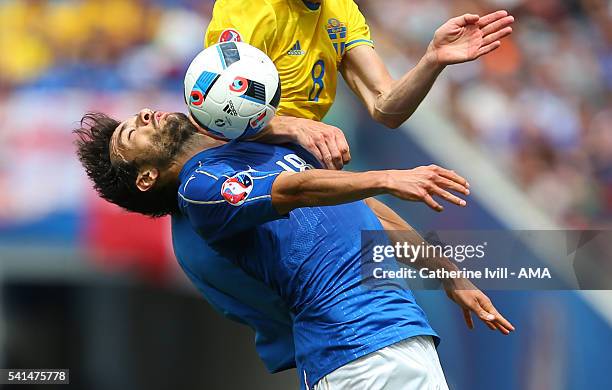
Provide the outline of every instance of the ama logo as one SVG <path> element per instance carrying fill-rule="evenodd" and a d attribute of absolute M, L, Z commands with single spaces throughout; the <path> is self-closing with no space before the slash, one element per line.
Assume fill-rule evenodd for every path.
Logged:
<path fill-rule="evenodd" d="M 233 29 L 226 29 L 221 32 L 221 33 L 219 37 L 218 43 L 225 42 L 241 42 L 242 40 L 241 36 L 237 30 Z"/>
<path fill-rule="evenodd" d="M 239 206 L 243 204 L 253 189 L 253 178 L 246 172 L 242 172 L 226 180 L 221 187 L 221 194 L 228 203 L 234 206 Z"/>

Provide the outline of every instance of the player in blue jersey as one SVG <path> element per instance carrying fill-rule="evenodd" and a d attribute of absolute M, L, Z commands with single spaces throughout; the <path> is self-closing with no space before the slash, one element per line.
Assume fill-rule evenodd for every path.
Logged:
<path fill-rule="evenodd" d="M 320 170 L 319 162 L 298 146 L 274 146 L 248 142 L 222 142 L 199 132 L 183 114 L 170 114 L 142 110 L 139 115 L 120 123 L 102 115 L 87 116 L 80 131 L 79 156 L 101 197 L 129 210 L 152 216 L 171 214 L 189 224 L 189 229 L 223 255 L 274 290 L 291 310 L 296 364 L 306 387 L 320 389 L 350 388 L 391 389 L 447 388 L 434 347 L 435 334 L 407 287 L 384 291 L 364 288 L 359 264 L 361 231 L 392 227 L 393 213 L 371 200 L 370 204 L 379 211 L 375 214 L 362 199 L 385 193 L 407 200 L 419 200 L 438 210 L 443 208 L 432 196 L 438 196 L 457 205 L 465 205 L 465 201 L 450 192 L 469 193 L 465 179 L 450 171 L 434 166 L 405 170 L 355 173 Z M 479 291 L 457 292 L 454 298 L 459 304 L 476 312 L 489 326 L 507 333 L 514 329 Z M 183 267 L 193 271 L 198 265 L 187 260 Z M 373 245 L 367 240 L 362 245 Z"/>

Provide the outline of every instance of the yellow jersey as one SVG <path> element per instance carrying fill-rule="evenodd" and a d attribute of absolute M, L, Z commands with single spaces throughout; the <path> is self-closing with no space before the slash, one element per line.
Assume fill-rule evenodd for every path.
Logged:
<path fill-rule="evenodd" d="M 341 61 L 346 52 L 360 45 L 373 45 L 365 19 L 353 0 L 322 0 L 320 4 L 299 0 L 218 0 L 215 4 L 211 21 L 206 32 L 205 47 L 227 41 L 241 41 L 251 44 L 264 52 L 272 59 L 278 70 L 281 82 L 281 99 L 277 114 L 317 120 L 321 120 L 332 105 L 335 98 L 338 72 Z"/>

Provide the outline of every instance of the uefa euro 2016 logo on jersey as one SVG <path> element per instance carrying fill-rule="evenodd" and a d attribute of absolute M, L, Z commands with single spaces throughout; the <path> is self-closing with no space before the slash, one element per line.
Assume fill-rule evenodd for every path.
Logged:
<path fill-rule="evenodd" d="M 225 42 L 240 42 L 242 41 L 240 33 L 237 30 L 233 29 L 226 29 L 221 32 L 221 33 L 219 37 L 218 43 Z"/>
<path fill-rule="evenodd" d="M 242 172 L 226 180 L 221 187 L 221 194 L 228 203 L 234 206 L 240 206 L 246 201 L 253 188 L 253 178 L 246 172 Z"/>
<path fill-rule="evenodd" d="M 326 29 L 335 50 L 337 54 L 341 55 L 345 52 L 347 29 L 345 24 L 335 18 L 329 18 L 326 27 Z"/>

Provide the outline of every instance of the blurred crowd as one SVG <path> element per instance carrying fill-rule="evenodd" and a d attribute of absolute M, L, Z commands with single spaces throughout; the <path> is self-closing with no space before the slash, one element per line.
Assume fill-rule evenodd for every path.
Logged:
<path fill-rule="evenodd" d="M 612 2 L 604 0 L 460 0 L 456 1 L 422 0 L 410 1 L 398 0 L 362 1 L 362 9 L 368 18 L 378 50 L 393 67 L 402 71 L 419 59 L 430 41 L 433 31 L 448 18 L 468 12 L 483 15 L 495 9 L 508 9 L 516 18 L 513 35 L 504 41 L 501 49 L 479 61 L 449 68 L 433 94 L 437 106 L 465 135 L 491 156 L 491 161 L 509 173 L 536 203 L 561 223 L 576 227 L 609 225 L 612 218 Z"/>
<path fill-rule="evenodd" d="M 0 90 L 9 91 L 13 88 L 49 89 L 84 88 L 100 91 L 111 91 L 132 89 L 177 87 L 167 82 L 182 81 L 183 67 L 203 45 L 203 33 L 212 8 L 212 1 L 180 0 L 170 1 L 152 0 L 4 0 L 0 2 L 0 50 L 6 54 L 0 57 Z"/>
<path fill-rule="evenodd" d="M 508 172 L 533 200 L 561 223 L 577 226 L 609 224 L 612 216 L 612 3 L 605 0 L 360 0 L 359 4 L 371 27 L 377 48 L 397 76 L 408 69 L 422 55 L 436 28 L 450 17 L 467 12 L 482 14 L 500 8 L 506 9 L 516 16 L 515 32 L 496 53 L 482 60 L 448 69 L 434 90 L 432 97 L 440 111 L 499 166 Z M 0 85 L 0 142 L 0 183 L 7 180 L 8 161 L 7 140 L 19 138 L 24 132 L 9 117 L 9 110 L 44 93 L 66 100 L 58 105 L 75 104 L 80 98 L 67 99 L 66 91 L 75 90 L 106 93 L 140 92 L 144 101 L 160 91 L 171 91 L 176 97 L 180 94 L 183 72 L 190 59 L 202 48 L 204 31 L 212 10 L 213 0 L 2 0 L 0 4 Z M 76 112 L 88 107 L 77 105 L 57 127 L 65 131 L 65 124 L 74 122 Z M 96 97 L 88 99 L 93 106 Z"/>

